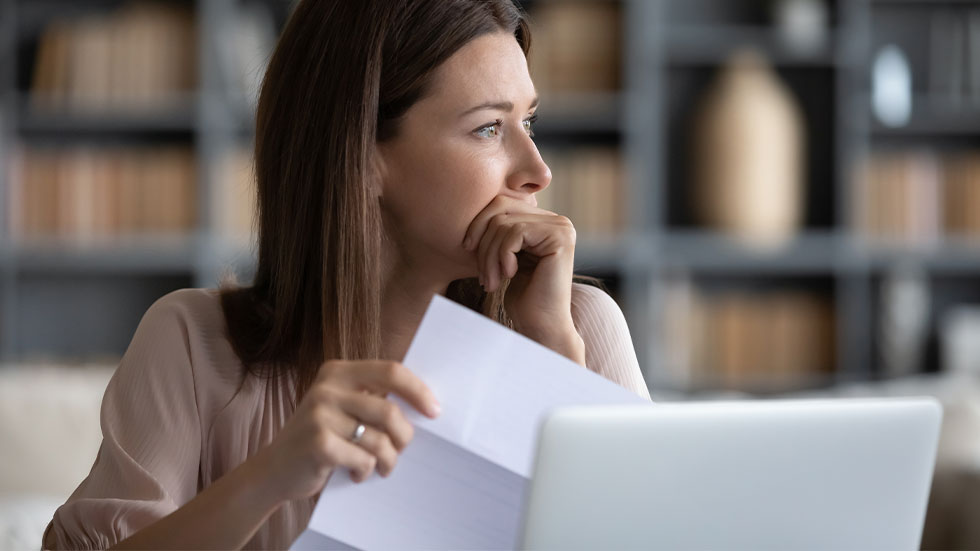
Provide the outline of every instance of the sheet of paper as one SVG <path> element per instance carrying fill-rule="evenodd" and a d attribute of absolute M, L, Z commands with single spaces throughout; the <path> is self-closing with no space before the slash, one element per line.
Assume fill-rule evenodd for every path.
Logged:
<path fill-rule="evenodd" d="M 412 442 L 400 455 L 397 466 L 387 479 L 376 475 L 358 484 L 353 482 L 346 471 L 335 473 L 323 491 L 307 532 L 319 532 L 324 539 L 319 541 L 307 536 L 314 545 L 304 547 L 294 544 L 292 549 L 343 549 L 342 543 L 358 549 L 505 549 L 513 547 L 519 526 L 527 480 L 423 429 L 418 429 Z"/>
<path fill-rule="evenodd" d="M 376 474 L 360 484 L 352 483 L 346 470 L 331 477 L 313 513 L 307 532 L 294 544 L 293 549 L 333 548 L 384 549 L 393 547 L 413 549 L 464 549 L 511 548 L 516 544 L 527 483 L 532 471 L 538 427 L 552 408 L 565 405 L 644 403 L 650 402 L 529 339 L 438 294 L 430 304 L 403 362 L 430 386 L 442 405 L 442 415 L 433 421 L 392 395 L 416 429 L 415 438 L 399 457 L 397 467 L 387 479 Z"/>

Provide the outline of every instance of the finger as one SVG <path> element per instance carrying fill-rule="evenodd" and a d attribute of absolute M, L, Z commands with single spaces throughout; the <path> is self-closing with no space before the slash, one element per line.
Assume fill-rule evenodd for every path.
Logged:
<path fill-rule="evenodd" d="M 513 278 L 516 274 L 519 268 L 517 255 L 523 248 L 526 241 L 525 230 L 522 222 L 514 225 L 506 235 L 501 244 L 500 248 L 499 259 L 503 272 L 503 276 L 507 278 Z"/>
<path fill-rule="evenodd" d="M 535 207 L 533 207 L 522 201 L 503 195 L 498 195 L 479 213 L 473 219 L 468 228 L 463 242 L 468 244 L 467 250 L 475 249 L 482 236 L 486 231 L 492 217 L 498 214 L 533 213 L 544 214 L 549 212 Z"/>
<path fill-rule="evenodd" d="M 365 424 L 365 431 L 359 441 L 355 443 L 352 441 L 351 443 L 361 447 L 373 455 L 376 459 L 375 469 L 381 476 L 386 477 L 392 472 L 397 462 L 398 453 L 392 441 L 387 433 L 372 426 Z M 349 434 L 353 434 L 359 423 L 357 418 L 350 418 L 351 428 Z"/>
<path fill-rule="evenodd" d="M 572 251 L 575 243 L 574 229 L 566 219 L 558 215 L 549 215 L 544 217 L 537 217 L 525 220 L 522 235 L 521 250 L 540 257 L 552 254 L 563 248 Z M 519 219 L 511 221 L 516 225 Z"/>
<path fill-rule="evenodd" d="M 502 245 L 515 230 L 522 231 L 526 222 L 516 222 L 500 228 L 493 236 L 491 244 L 488 248 L 487 253 L 487 257 L 488 271 L 491 275 L 490 291 L 498 289 L 500 284 L 503 273 L 500 262 Z"/>
<path fill-rule="evenodd" d="M 345 392 L 338 397 L 337 402 L 341 409 L 349 415 L 383 431 L 384 437 L 388 438 L 394 449 L 401 450 L 410 442 L 413 436 L 414 430 L 411 424 L 406 418 L 397 404 L 384 398 L 363 393 Z"/>
<path fill-rule="evenodd" d="M 344 402 L 357 393 L 335 389 L 331 389 L 329 393 L 322 393 L 323 396 L 329 395 L 330 406 L 318 408 L 317 413 L 320 417 L 322 422 L 333 432 L 351 444 L 364 450 L 374 457 L 374 462 L 368 470 L 365 466 L 352 466 L 355 476 L 351 476 L 357 481 L 367 478 L 372 470 L 376 470 L 383 476 L 387 476 L 394 467 L 397 457 L 397 452 L 387 434 L 380 430 L 368 425 L 358 417 L 353 416 L 343 409 Z M 361 423 L 365 423 L 365 429 L 358 442 L 353 442 L 355 431 Z"/>
<path fill-rule="evenodd" d="M 377 461 L 376 457 L 363 448 L 352 443 L 344 436 L 332 431 L 325 431 L 317 448 L 329 464 L 346 468 L 350 470 L 352 479 L 356 482 L 360 482 L 366 479 L 373 471 Z"/>
<path fill-rule="evenodd" d="M 480 244 L 477 253 L 477 259 L 484 288 L 486 291 L 490 291 L 491 280 L 492 262 L 493 256 L 490 252 L 490 248 L 495 237 L 506 223 L 506 214 L 498 214 L 493 219 L 485 232 L 481 237 Z"/>
<path fill-rule="evenodd" d="M 438 416 L 440 409 L 438 401 L 433 393 L 426 384 L 406 367 L 399 362 L 382 360 L 371 362 L 359 362 L 356 369 L 348 369 L 347 373 L 357 387 L 373 391 L 377 391 L 382 393 L 393 392 L 422 413 L 433 418 Z"/>

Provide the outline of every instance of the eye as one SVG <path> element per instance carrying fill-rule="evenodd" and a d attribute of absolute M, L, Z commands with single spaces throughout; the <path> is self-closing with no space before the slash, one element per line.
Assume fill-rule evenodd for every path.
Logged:
<path fill-rule="evenodd" d="M 535 114 L 530 117 L 522 122 L 526 131 L 530 137 L 534 137 L 534 134 L 532 126 L 538 119 L 538 115 Z"/>
<path fill-rule="evenodd" d="M 487 125 L 476 130 L 477 135 L 488 138 L 496 137 L 499 133 L 499 128 L 502 123 L 502 119 L 497 119 L 493 124 Z"/>

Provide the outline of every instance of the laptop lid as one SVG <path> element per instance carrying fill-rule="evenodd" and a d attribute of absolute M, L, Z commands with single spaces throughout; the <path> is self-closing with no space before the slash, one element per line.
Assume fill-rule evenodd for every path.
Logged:
<path fill-rule="evenodd" d="M 521 548 L 592 549 L 917 549 L 920 542 L 940 429 L 942 407 L 932 398 L 796 400 L 662 404 L 655 406 L 589 406 L 554 409 L 541 426 L 533 476 L 525 505 Z"/>

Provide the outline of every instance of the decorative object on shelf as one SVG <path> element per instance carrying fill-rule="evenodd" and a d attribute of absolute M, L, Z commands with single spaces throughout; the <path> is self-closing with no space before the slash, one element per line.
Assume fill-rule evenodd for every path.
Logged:
<path fill-rule="evenodd" d="M 803 202 L 804 124 L 802 112 L 789 89 L 782 83 L 761 54 L 752 50 L 740 50 L 728 61 L 719 77 L 708 92 L 696 116 L 692 159 L 693 163 L 695 211 L 703 224 L 726 233 L 750 245 L 767 248 L 782 245 L 796 234 L 801 224 Z"/>
<path fill-rule="evenodd" d="M 883 277 L 881 285 L 881 310 L 879 314 L 879 331 L 880 353 L 885 372 L 889 376 L 905 376 L 914 374 L 921 370 L 924 358 L 924 351 L 929 329 L 930 303 L 930 295 L 927 276 L 918 267 L 906 266 L 891 270 Z"/>
<path fill-rule="evenodd" d="M 950 309 L 941 316 L 939 330 L 940 338 L 942 370 L 948 373 L 959 374 L 966 374 L 976 377 L 980 377 L 980 305 L 974 304 L 961 304 Z"/>
<path fill-rule="evenodd" d="M 826 3 L 822 0 L 779 0 L 773 4 L 773 18 L 776 23 L 780 40 L 792 51 L 799 54 L 812 53 L 825 46 L 827 38 L 827 23 L 828 17 Z"/>
<path fill-rule="evenodd" d="M 912 80 L 910 67 L 905 55 L 898 46 L 891 44 L 880 49 L 875 56 L 872 71 L 872 107 L 877 118 L 885 125 L 891 127 L 900 127 L 906 125 L 911 117 L 912 107 Z"/>

